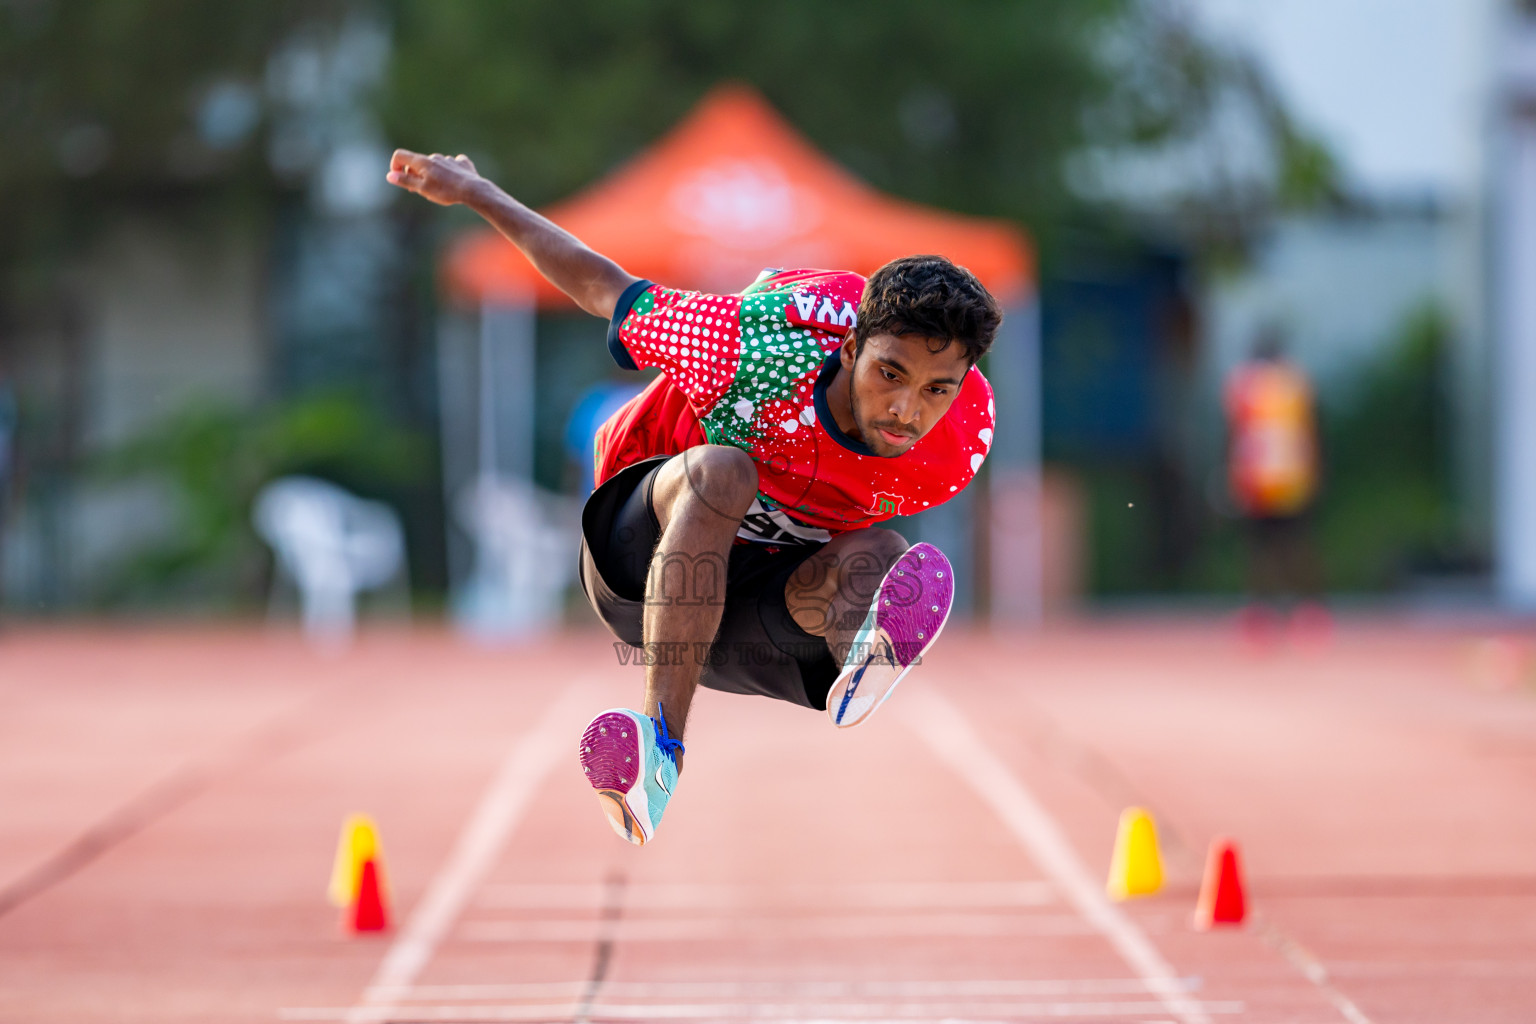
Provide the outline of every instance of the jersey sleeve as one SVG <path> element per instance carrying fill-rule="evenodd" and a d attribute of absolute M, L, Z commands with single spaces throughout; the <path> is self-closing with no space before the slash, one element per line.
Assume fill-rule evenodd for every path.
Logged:
<path fill-rule="evenodd" d="M 735 380 L 741 359 L 741 297 L 670 289 L 642 280 L 629 286 L 618 301 L 608 332 L 608 346 L 617 364 L 626 369 L 659 368 L 687 397 L 700 415 L 714 406 Z"/>

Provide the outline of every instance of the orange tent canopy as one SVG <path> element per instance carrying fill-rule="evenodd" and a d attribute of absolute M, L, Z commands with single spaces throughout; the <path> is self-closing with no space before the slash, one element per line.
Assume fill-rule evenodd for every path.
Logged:
<path fill-rule="evenodd" d="M 661 141 L 587 190 L 544 211 L 548 217 L 634 274 L 671 286 L 726 293 L 743 289 L 765 267 L 809 267 L 851 270 L 866 275 L 894 257 L 918 253 L 939 253 L 970 269 L 1002 300 L 1012 299 L 1032 288 L 1033 254 L 1022 232 L 1007 223 L 960 216 L 889 197 L 863 183 L 819 152 L 751 89 L 730 84 L 715 89 Z M 461 299 L 526 301 L 531 294 L 541 305 L 570 302 L 542 278 L 518 250 L 493 230 L 481 228 L 458 237 L 448 249 L 444 272 L 448 292 Z"/>

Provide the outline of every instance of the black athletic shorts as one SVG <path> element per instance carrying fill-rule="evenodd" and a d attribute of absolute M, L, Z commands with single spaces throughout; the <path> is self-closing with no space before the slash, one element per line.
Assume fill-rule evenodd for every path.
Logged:
<path fill-rule="evenodd" d="M 654 476 L 668 457 L 660 456 L 624 468 L 595 490 L 583 508 L 579 576 L 590 604 L 610 631 L 631 649 L 635 664 L 650 658 L 693 658 L 702 663 L 701 685 L 725 692 L 763 695 L 824 711 L 827 693 L 837 674 L 837 665 L 824 639 L 806 632 L 791 616 L 784 598 L 784 588 L 795 569 L 821 545 L 774 546 L 738 539 L 728 557 L 722 622 L 715 641 L 708 650 L 683 650 L 680 645 L 654 645 L 647 650 L 641 638 L 646 576 L 661 531 L 652 502 Z"/>

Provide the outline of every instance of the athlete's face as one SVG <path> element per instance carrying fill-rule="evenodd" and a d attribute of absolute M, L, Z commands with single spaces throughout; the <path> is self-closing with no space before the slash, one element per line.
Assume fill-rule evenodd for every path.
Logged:
<path fill-rule="evenodd" d="M 860 437 L 877 456 L 893 458 L 905 452 L 943 417 L 954 401 L 970 364 L 964 346 L 954 342 L 934 351 L 938 343 L 922 337 L 875 334 L 868 338 L 859 352 L 851 333 L 841 348 L 841 368 L 849 377 L 851 413 Z"/>

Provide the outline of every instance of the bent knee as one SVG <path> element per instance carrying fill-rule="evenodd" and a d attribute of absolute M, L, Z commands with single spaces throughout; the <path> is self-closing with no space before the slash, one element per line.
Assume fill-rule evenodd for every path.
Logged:
<path fill-rule="evenodd" d="M 745 512 L 758 491 L 758 475 L 756 466 L 749 455 L 740 449 L 717 445 L 702 445 L 689 450 L 682 455 L 689 488 L 692 495 L 716 508 L 726 508 Z"/>
<path fill-rule="evenodd" d="M 873 527 L 865 531 L 864 544 L 865 549 L 884 559 L 893 562 L 909 549 L 910 545 L 904 537 L 896 531 L 888 528 Z"/>
<path fill-rule="evenodd" d="M 840 591 L 847 582 L 856 580 L 861 581 L 856 588 L 861 591 L 871 589 L 910 546 L 902 535 L 894 530 L 883 528 L 867 528 L 844 536 L 835 541 L 836 553 L 831 565 Z"/>

